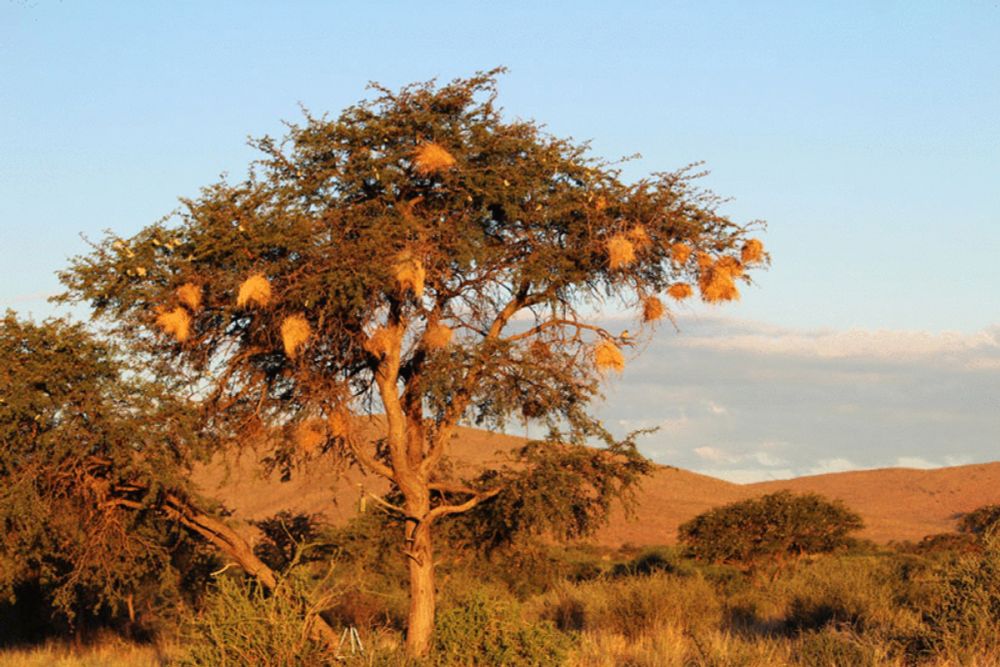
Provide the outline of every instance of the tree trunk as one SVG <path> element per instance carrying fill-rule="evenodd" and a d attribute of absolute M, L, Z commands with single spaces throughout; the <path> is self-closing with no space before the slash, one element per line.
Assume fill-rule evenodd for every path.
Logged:
<path fill-rule="evenodd" d="M 430 525 L 421 521 L 412 528 L 408 528 L 407 549 L 406 553 L 409 563 L 410 603 L 407 627 L 406 646 L 407 654 L 414 657 L 425 657 L 429 651 L 434 627 L 435 607 L 435 589 L 433 555 Z"/>

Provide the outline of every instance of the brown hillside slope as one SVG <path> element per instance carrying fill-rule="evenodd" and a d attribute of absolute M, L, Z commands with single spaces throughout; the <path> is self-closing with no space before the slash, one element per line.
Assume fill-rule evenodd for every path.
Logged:
<path fill-rule="evenodd" d="M 881 543 L 897 540 L 917 540 L 928 534 L 953 530 L 958 515 L 985 504 L 1000 503 L 1000 462 L 931 470 L 887 469 L 839 473 L 744 485 L 735 484 L 680 469 L 661 467 L 642 484 L 633 518 L 626 518 L 620 509 L 614 512 L 611 523 L 590 541 L 603 546 L 671 544 L 676 541 L 677 526 L 711 507 L 783 489 L 799 492 L 813 492 L 841 500 L 862 515 L 867 527 L 860 535 Z M 245 520 L 265 518 L 281 510 L 319 514 L 338 524 L 356 515 L 361 492 L 381 494 L 387 486 L 375 477 L 364 477 L 352 470 L 339 477 L 322 458 L 294 474 L 292 480 L 282 483 L 275 478 L 261 479 L 250 454 L 245 454 L 242 459 L 200 468 L 195 479 L 207 495 L 214 496 L 234 511 L 234 518 Z M 459 471 L 471 471 L 487 462 L 498 460 L 502 453 L 525 442 L 523 438 L 462 428 L 448 452 Z"/>

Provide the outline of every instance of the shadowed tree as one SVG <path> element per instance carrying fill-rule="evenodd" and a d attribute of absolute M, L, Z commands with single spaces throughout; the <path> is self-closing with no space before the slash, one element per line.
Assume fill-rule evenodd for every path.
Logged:
<path fill-rule="evenodd" d="M 187 374 L 220 436 L 271 442 L 271 463 L 289 472 L 299 460 L 325 452 L 390 481 L 396 501 L 383 501 L 406 520 L 401 542 L 408 557 L 411 601 L 406 644 L 412 655 L 427 652 L 435 614 L 432 526 L 443 518 L 493 502 L 515 521 L 540 519 L 573 535 L 591 529 L 649 468 L 629 440 L 617 443 L 586 410 L 599 391 L 602 373 L 621 370 L 635 338 L 600 325 L 605 308 L 634 310 L 642 328 L 670 315 L 665 300 L 689 298 L 695 291 L 711 303 L 738 298 L 737 283 L 767 259 L 759 241 L 717 211 L 718 198 L 695 187 L 690 169 L 625 183 L 616 166 L 589 157 L 587 146 L 548 136 L 533 122 L 504 120 L 495 104 L 495 71 L 443 85 L 415 84 L 395 92 L 375 86 L 377 95 L 333 118 L 308 116 L 280 141 L 267 137 L 253 142 L 262 155 L 243 182 L 212 184 L 172 216 L 124 240 L 109 235 L 62 275 L 70 300 L 85 300 L 148 360 L 150 372 Z M 496 430 L 513 417 L 547 427 L 550 435 L 501 469 L 463 480 L 450 472 L 446 453 L 462 420 Z M 572 494 L 546 492 L 543 482 L 576 489 Z M 606 444 L 600 451 L 581 448 L 587 441 Z M 541 504 L 523 501 L 524 492 L 546 500 Z M 271 437 L 276 426 L 289 437 Z"/>
<path fill-rule="evenodd" d="M 96 341 L 83 327 L 52 319 L 39 324 L 20 321 L 9 311 L 0 323 L 0 587 L 8 593 L 27 584 L 37 585 L 53 607 L 72 622 L 77 614 L 110 610 L 112 616 L 125 608 L 134 617 L 133 596 L 141 587 L 171 587 L 172 557 L 185 541 L 182 530 L 153 520 L 152 512 L 133 512 L 114 501 L 124 489 L 137 507 L 152 508 L 163 488 L 184 488 L 185 471 L 179 460 L 180 443 L 190 442 L 190 419 L 180 405 L 158 387 L 128 374 L 109 346 Z"/>
<path fill-rule="evenodd" d="M 266 588 L 274 590 L 277 576 L 253 553 L 251 546 L 221 520 L 198 508 L 189 486 L 190 464 L 205 444 L 197 432 L 198 415 L 172 384 L 153 381 L 125 363 L 115 347 L 96 338 L 81 325 L 53 319 L 37 324 L 20 320 L 10 311 L 0 321 L 0 594 L 13 599 L 17 590 L 39 589 L 53 610 L 75 625 L 78 614 L 135 619 L 136 604 L 143 595 L 148 602 L 179 594 L 180 576 L 191 576 L 191 564 L 208 560 L 206 551 L 189 537 L 196 535 L 236 561 Z M 320 639 L 330 643 L 337 638 L 319 618 L 313 628 Z"/>
<path fill-rule="evenodd" d="M 862 529 L 863 523 L 861 517 L 838 500 L 829 500 L 817 494 L 794 494 L 788 491 L 777 492 L 715 508 L 681 525 L 678 530 L 679 541 L 686 545 L 694 557 L 712 562 L 733 564 L 751 571 L 767 562 L 775 566 L 772 573 L 775 578 L 789 558 L 797 559 L 805 555 L 829 552 L 847 545 L 849 533 Z"/>

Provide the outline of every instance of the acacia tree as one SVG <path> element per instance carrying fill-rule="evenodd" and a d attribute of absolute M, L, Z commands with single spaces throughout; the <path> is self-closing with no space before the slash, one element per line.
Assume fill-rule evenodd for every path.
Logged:
<path fill-rule="evenodd" d="M 814 493 L 796 494 L 785 490 L 711 509 L 678 527 L 679 541 L 686 545 L 694 557 L 712 562 L 733 564 L 751 571 L 762 563 L 774 564 L 773 576 L 777 577 L 787 558 L 800 558 L 807 554 L 830 552 L 847 544 L 849 534 L 864 527 L 861 517 L 838 500 L 830 500 Z"/>
<path fill-rule="evenodd" d="M 114 614 L 126 607 L 134 619 L 133 597 L 142 586 L 158 589 L 173 586 L 171 560 L 178 549 L 184 549 L 184 535 L 153 519 L 152 513 L 137 514 L 114 501 L 124 489 L 131 502 L 144 507 L 152 505 L 160 487 L 183 489 L 186 485 L 179 454 L 180 444 L 190 442 L 187 413 L 160 386 L 148 384 L 137 377 L 130 378 L 111 347 L 94 339 L 82 326 L 51 319 L 40 324 L 21 321 L 10 311 L 0 321 L 0 533 L 0 591 L 13 598 L 16 590 L 30 584 L 37 586 L 53 608 L 72 621 L 78 613 L 109 609 Z"/>
<path fill-rule="evenodd" d="M 496 70 L 444 85 L 414 84 L 395 92 L 376 86 L 376 97 L 348 108 L 336 118 L 307 116 L 280 141 L 267 137 L 252 142 L 261 153 L 244 182 L 212 184 L 170 217 L 125 240 L 109 235 L 62 275 L 69 299 L 86 300 L 148 359 L 150 372 L 187 373 L 221 437 L 272 442 L 271 462 L 290 470 L 299 459 L 326 451 L 390 481 L 396 501 L 382 500 L 405 518 L 404 550 L 408 558 L 411 602 L 406 646 L 413 655 L 426 653 L 434 623 L 433 525 L 443 518 L 494 503 L 525 519 L 542 517 L 538 504 L 519 503 L 515 492 L 540 488 L 524 482 L 530 470 L 576 494 L 550 494 L 548 519 L 576 516 L 568 533 L 583 531 L 648 468 L 630 439 L 616 443 L 586 409 L 599 392 L 602 374 L 624 366 L 623 351 L 637 339 L 600 326 L 605 306 L 638 309 L 638 319 L 649 326 L 670 313 L 662 298 L 685 299 L 697 289 L 705 301 L 733 300 L 748 268 L 767 261 L 760 242 L 716 210 L 720 199 L 696 187 L 690 169 L 626 183 L 615 165 L 589 157 L 587 145 L 549 136 L 531 121 L 505 121 L 495 103 Z M 518 464 L 471 479 L 456 479 L 444 461 L 461 421 L 498 429 L 511 417 L 547 425 L 550 437 L 523 452 Z M 607 448 L 585 455 L 579 446 L 598 438 Z M 276 426 L 291 437 L 270 438 Z M 359 423 L 358 415 L 385 415 Z"/>
<path fill-rule="evenodd" d="M 53 611 L 80 629 L 77 617 L 101 614 L 112 621 L 126 615 L 135 622 L 137 601 L 148 607 L 165 598 L 178 596 L 181 577 L 192 577 L 192 563 L 210 563 L 204 542 L 235 560 L 264 587 L 274 591 L 279 579 L 240 535 L 203 508 L 189 486 L 190 463 L 204 450 L 196 413 L 174 385 L 151 381 L 138 368 L 129 366 L 115 347 L 80 325 L 53 318 L 38 324 L 22 320 L 9 310 L 0 321 L 0 596 L 17 603 L 19 590 L 39 591 Z M 337 639 L 331 628 L 313 614 L 310 625 L 316 638 L 331 645 Z"/>

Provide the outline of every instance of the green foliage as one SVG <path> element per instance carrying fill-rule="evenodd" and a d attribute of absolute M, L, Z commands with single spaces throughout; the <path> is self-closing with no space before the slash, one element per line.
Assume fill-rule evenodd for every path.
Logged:
<path fill-rule="evenodd" d="M 281 580 L 281 595 L 269 594 L 252 581 L 238 577 L 222 577 L 218 579 L 215 588 L 207 595 L 202 610 L 187 616 L 181 630 L 186 652 L 180 662 L 185 665 L 208 667 L 315 667 L 334 663 L 333 658 L 328 649 L 311 638 L 310 627 L 311 618 L 301 601 L 307 599 L 312 590 L 297 574 Z"/>
<path fill-rule="evenodd" d="M 731 563 L 751 570 L 767 562 L 779 568 L 787 558 L 832 551 L 846 545 L 848 534 L 863 527 L 861 517 L 838 501 L 830 501 L 816 494 L 797 495 L 787 491 L 779 492 L 715 508 L 681 525 L 678 532 L 680 541 L 686 545 L 695 558 L 712 562 Z"/>
<path fill-rule="evenodd" d="M 198 560 L 184 533 L 156 520 L 155 503 L 162 487 L 185 488 L 185 454 L 195 442 L 190 411 L 170 394 L 170 386 L 153 382 L 125 364 L 114 347 L 93 337 L 83 326 L 53 319 L 38 324 L 22 321 L 9 311 L 0 322 L 0 561 L 0 592 L 10 598 L 21 584 L 38 584 L 41 594 L 57 613 L 72 621 L 79 615 L 125 616 L 126 604 L 139 594 L 146 609 L 165 596 L 177 595 L 177 565 Z"/>
<path fill-rule="evenodd" d="M 530 622 L 524 619 L 516 603 L 489 595 L 486 590 L 480 590 L 469 595 L 457 605 L 441 613 L 438 619 L 433 658 L 434 664 L 445 666 L 501 666 L 520 667 L 558 665 L 565 661 L 570 640 L 547 622 Z"/>

